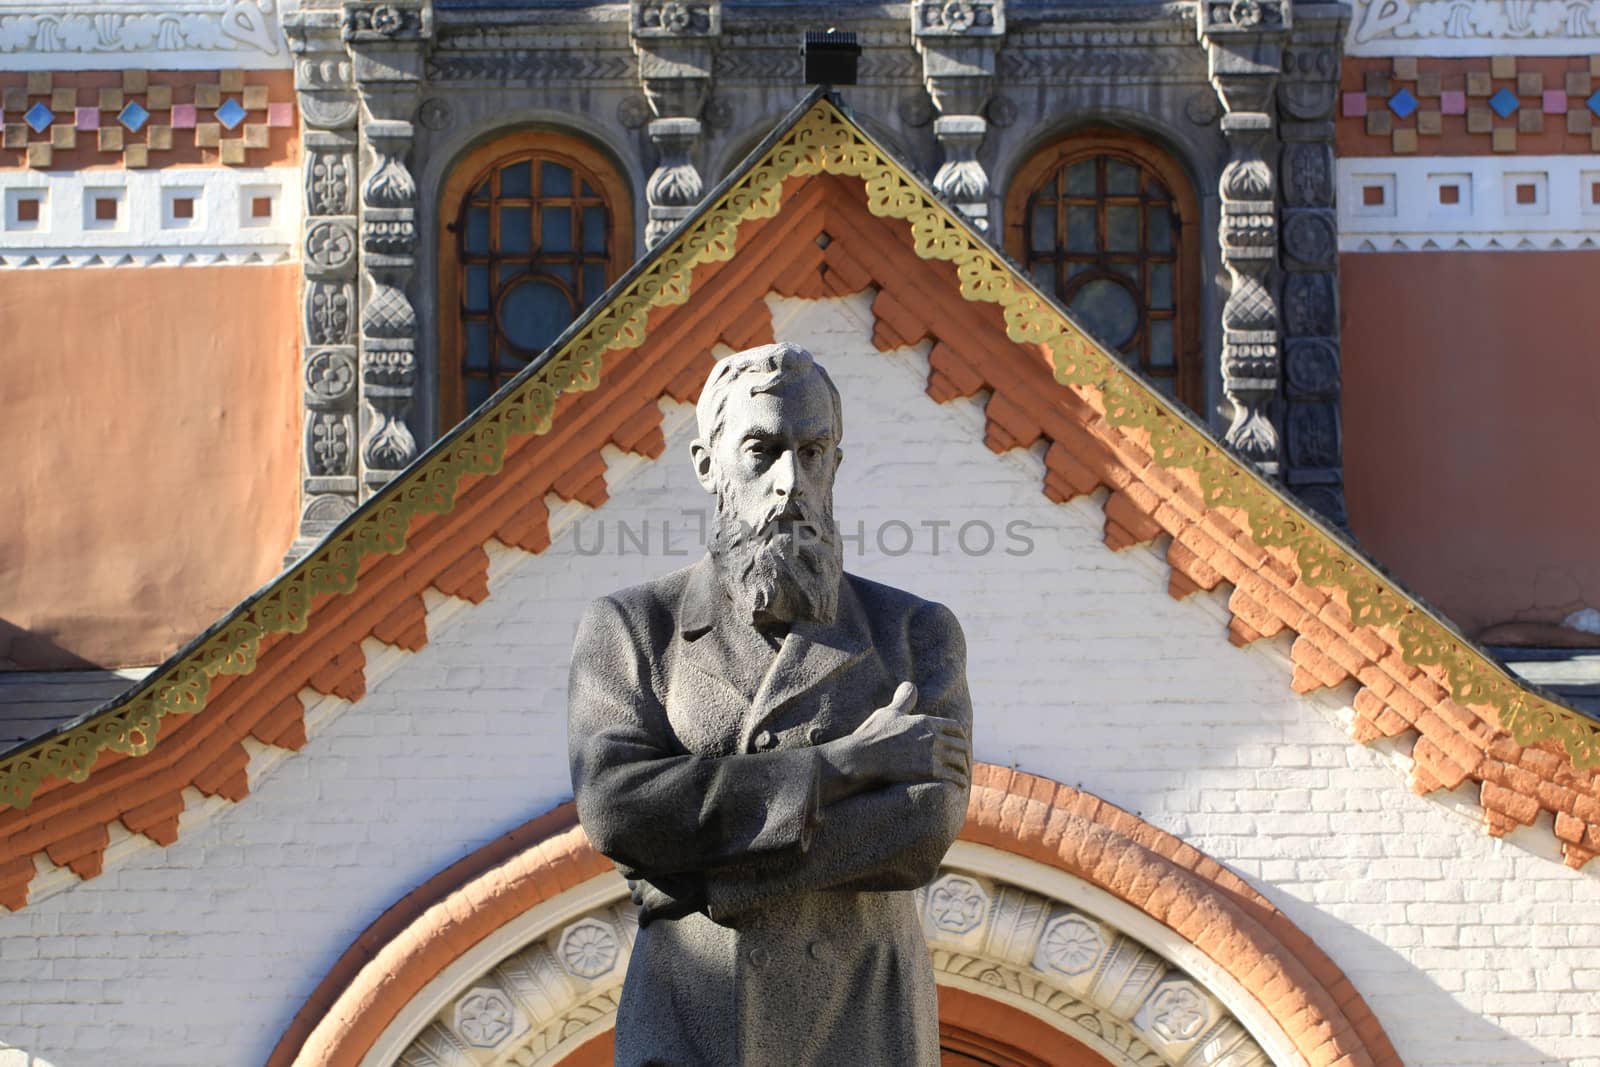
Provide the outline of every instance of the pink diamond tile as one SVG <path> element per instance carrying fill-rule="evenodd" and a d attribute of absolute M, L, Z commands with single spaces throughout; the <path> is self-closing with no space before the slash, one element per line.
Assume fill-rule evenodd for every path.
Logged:
<path fill-rule="evenodd" d="M 1366 115 L 1367 105 L 1366 93 L 1361 92 L 1347 92 L 1343 94 L 1342 113 L 1345 117 L 1360 117 Z"/>
<path fill-rule="evenodd" d="M 1547 114 L 1560 114 L 1565 113 L 1568 107 L 1568 97 L 1566 92 L 1561 90 L 1547 90 L 1542 93 L 1542 111 Z"/>
<path fill-rule="evenodd" d="M 195 127 L 197 118 L 197 107 L 192 104 L 174 104 L 171 109 L 171 127 L 179 129 L 189 129 Z"/>
<path fill-rule="evenodd" d="M 293 103 L 281 102 L 283 103 L 269 103 L 267 107 L 267 126 L 272 127 L 288 127 L 293 125 Z"/>
<path fill-rule="evenodd" d="M 1440 101 L 1441 105 L 1441 113 L 1449 115 L 1461 115 L 1466 113 L 1466 97 L 1465 92 L 1458 90 L 1448 90 L 1441 93 Z"/>
<path fill-rule="evenodd" d="M 75 109 L 75 127 L 80 130 L 95 130 L 99 128 L 99 109 L 95 107 L 80 107 Z"/>

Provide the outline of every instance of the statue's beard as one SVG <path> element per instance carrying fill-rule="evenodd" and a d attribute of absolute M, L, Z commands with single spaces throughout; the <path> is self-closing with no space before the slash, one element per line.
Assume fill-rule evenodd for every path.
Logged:
<path fill-rule="evenodd" d="M 741 616 L 758 625 L 790 624 L 801 621 L 829 624 L 835 616 L 843 570 L 842 548 L 829 503 L 818 509 L 803 501 L 782 501 L 768 508 L 754 524 L 741 518 L 726 486 L 718 486 L 716 518 L 711 533 L 709 550 L 723 585 Z"/>

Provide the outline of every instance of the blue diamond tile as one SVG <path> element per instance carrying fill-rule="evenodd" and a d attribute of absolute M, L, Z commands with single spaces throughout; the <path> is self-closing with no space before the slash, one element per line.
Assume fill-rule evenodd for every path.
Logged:
<path fill-rule="evenodd" d="M 1588 98 L 1586 103 L 1590 110 L 1598 117 L 1600 117 L 1600 90 L 1598 90 Z"/>
<path fill-rule="evenodd" d="M 1501 118 L 1506 118 L 1519 109 L 1520 103 L 1516 95 L 1503 86 L 1487 100 L 1489 105 Z"/>
<path fill-rule="evenodd" d="M 137 133 L 148 120 L 149 114 L 146 109 L 136 102 L 129 102 L 118 116 L 118 121 L 129 130 Z"/>
<path fill-rule="evenodd" d="M 228 98 L 216 112 L 217 119 L 226 127 L 231 130 L 237 127 L 247 116 L 246 109 L 240 105 L 236 99 Z"/>
<path fill-rule="evenodd" d="M 1393 96 L 1387 102 L 1389 109 L 1401 119 L 1405 119 L 1418 109 L 1419 103 L 1415 97 L 1408 89 L 1402 88 Z"/>
<path fill-rule="evenodd" d="M 42 103 L 35 103 L 24 115 L 25 122 L 37 133 L 41 133 L 53 123 L 54 117 L 52 110 Z"/>

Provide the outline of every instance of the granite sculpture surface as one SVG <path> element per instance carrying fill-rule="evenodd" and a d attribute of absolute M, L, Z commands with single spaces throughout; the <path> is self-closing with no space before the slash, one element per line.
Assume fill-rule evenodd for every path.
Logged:
<path fill-rule="evenodd" d="M 569 694 L 569 756 L 579 819 L 595 846 L 619 865 L 641 907 L 639 934 L 626 977 L 616 1028 L 617 1065 L 933 1065 L 939 1060 L 936 991 L 913 891 L 931 880 L 964 819 L 970 780 L 970 711 L 962 630 L 946 607 L 846 573 L 831 501 L 843 427 L 839 394 L 824 370 L 800 347 L 782 342 L 729 356 L 715 366 L 699 400 L 692 457 L 698 480 L 717 502 L 706 556 L 686 569 L 595 601 L 581 622 L 573 653 Z"/>

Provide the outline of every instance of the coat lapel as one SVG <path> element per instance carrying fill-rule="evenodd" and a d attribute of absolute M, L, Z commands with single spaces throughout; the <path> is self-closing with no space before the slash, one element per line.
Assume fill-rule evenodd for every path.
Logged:
<path fill-rule="evenodd" d="M 867 655 L 873 647 L 865 614 L 848 579 L 842 578 L 838 611 L 833 622 L 826 625 L 808 622 L 797 623 L 791 630 L 755 696 L 743 740 L 746 750 L 755 733 L 781 709 Z"/>
<path fill-rule="evenodd" d="M 725 635 L 716 632 L 718 626 L 726 626 L 727 614 L 721 602 L 725 597 L 718 585 L 714 567 L 707 556 L 697 564 L 690 576 L 679 612 L 678 627 L 685 661 L 734 695 L 742 705 L 749 705 L 760 683 L 758 672 L 740 668 L 734 661 L 734 652 Z"/>

